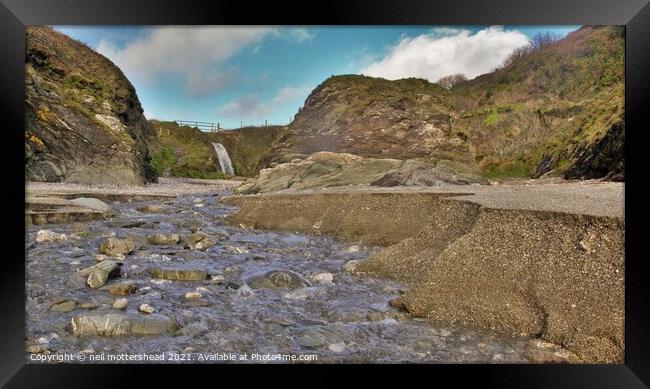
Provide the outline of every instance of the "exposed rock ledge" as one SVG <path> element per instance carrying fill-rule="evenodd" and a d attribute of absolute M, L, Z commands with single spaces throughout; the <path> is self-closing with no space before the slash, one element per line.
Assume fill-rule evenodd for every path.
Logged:
<path fill-rule="evenodd" d="M 409 282 L 411 290 L 403 296 L 403 303 L 410 312 L 434 320 L 453 321 L 537 336 L 565 347 L 587 362 L 622 362 L 624 353 L 624 244 L 623 185 L 612 183 L 574 183 L 557 185 L 454 186 L 434 188 L 351 189 L 227 197 L 223 202 L 242 207 L 229 221 L 255 227 L 337 235 L 341 238 L 385 247 L 359 266 L 360 272 Z"/>

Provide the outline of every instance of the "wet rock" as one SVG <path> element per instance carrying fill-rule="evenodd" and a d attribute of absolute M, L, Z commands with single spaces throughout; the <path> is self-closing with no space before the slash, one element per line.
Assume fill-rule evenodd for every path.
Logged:
<path fill-rule="evenodd" d="M 100 306 L 99 305 L 93 302 L 86 302 L 79 304 L 77 307 L 80 309 L 90 309 L 88 310 L 96 309 Z"/>
<path fill-rule="evenodd" d="M 150 314 L 155 312 L 155 309 L 151 306 L 148 304 L 142 304 L 139 306 L 139 310 L 140 312 Z"/>
<path fill-rule="evenodd" d="M 180 238 L 178 234 L 173 233 L 168 235 L 157 233 L 155 234 L 151 234 L 147 236 L 147 239 L 150 244 L 157 245 L 172 245 L 180 243 Z"/>
<path fill-rule="evenodd" d="M 129 302 L 128 299 L 124 298 L 117 298 L 112 305 L 113 308 L 116 309 L 121 309 L 119 310 L 125 309 L 128 305 Z"/>
<path fill-rule="evenodd" d="M 189 300 L 202 298 L 202 294 L 198 292 L 187 292 L 184 297 Z"/>
<path fill-rule="evenodd" d="M 73 317 L 71 321 L 72 333 L 76 336 L 116 336 L 129 334 L 130 324 L 125 315 L 109 313 L 104 315 L 85 315 Z"/>
<path fill-rule="evenodd" d="M 99 251 L 103 254 L 114 256 L 120 254 L 124 255 L 129 254 L 133 252 L 135 248 L 135 243 L 133 239 L 129 238 L 120 239 L 111 237 L 105 240 L 100 244 Z"/>
<path fill-rule="evenodd" d="M 195 269 L 174 269 L 156 268 L 152 268 L 148 270 L 152 278 L 163 279 L 175 281 L 196 281 L 203 280 L 207 279 L 207 273 L 205 270 Z"/>
<path fill-rule="evenodd" d="M 198 336 L 208 331 L 209 331 L 209 327 L 205 323 L 201 322 L 196 322 L 188 324 L 183 327 L 178 331 L 178 335 L 193 337 Z"/>
<path fill-rule="evenodd" d="M 83 277 L 87 277 L 86 283 L 92 288 L 98 288 L 104 285 L 109 277 L 115 277 L 119 276 L 121 269 L 121 264 L 112 260 L 106 260 L 89 267 L 76 272 L 77 275 Z M 69 281 L 76 282 L 73 277 Z"/>
<path fill-rule="evenodd" d="M 76 290 L 85 288 L 87 284 L 86 283 L 86 278 L 76 273 L 72 273 L 69 277 L 66 282 L 65 286 L 70 289 Z"/>
<path fill-rule="evenodd" d="M 354 274 L 357 272 L 357 268 L 361 262 L 360 260 L 351 260 L 347 262 L 346 262 L 343 267 L 343 271 L 350 274 Z"/>
<path fill-rule="evenodd" d="M 194 250 L 206 250 L 217 243 L 207 235 L 203 233 L 195 233 L 188 236 L 185 240 L 185 247 Z"/>
<path fill-rule="evenodd" d="M 345 351 L 345 343 L 343 342 L 339 342 L 337 343 L 333 343 L 328 346 L 328 349 L 333 352 L 336 353 L 340 353 L 344 351 Z"/>
<path fill-rule="evenodd" d="M 247 284 L 254 289 L 260 289 L 264 288 L 271 289 L 294 289 L 306 287 L 312 285 L 299 274 L 291 271 L 271 271 L 262 275 L 253 277 L 247 280 Z"/>
<path fill-rule="evenodd" d="M 68 239 L 68 236 L 65 234 L 59 233 L 49 230 L 39 230 L 36 235 L 35 240 L 38 243 L 51 242 L 60 241 L 64 241 Z"/>
<path fill-rule="evenodd" d="M 541 340 L 535 339 L 526 345 L 526 354 L 530 362 L 535 363 L 572 363 L 581 362 L 581 360 L 574 354 L 558 345 Z"/>
<path fill-rule="evenodd" d="M 78 337 L 89 336 L 116 336 L 132 334 L 137 335 L 148 335 L 171 334 L 175 333 L 178 327 L 174 321 L 164 315 L 156 314 L 152 314 L 145 316 L 126 315 L 121 313 L 110 313 L 102 315 L 87 315 L 77 316 L 72 319 L 71 324 L 73 334 Z"/>
<path fill-rule="evenodd" d="M 69 200 L 72 204 L 89 208 L 101 212 L 105 212 L 109 210 L 109 206 L 101 200 L 94 198 L 90 198 L 80 197 L 82 198 L 77 198 Z"/>
<path fill-rule="evenodd" d="M 46 345 L 38 344 L 40 345 L 34 345 L 28 346 L 26 350 L 28 354 L 29 353 L 34 354 L 39 354 L 46 353 L 48 350 Z"/>
<path fill-rule="evenodd" d="M 320 272 L 322 273 L 317 273 L 313 275 L 312 274 L 311 280 L 314 282 L 322 284 L 331 284 L 333 281 L 333 274 L 328 272 Z"/>
<path fill-rule="evenodd" d="M 94 256 L 97 262 L 101 262 L 109 259 L 110 257 L 104 254 L 95 254 Z"/>
<path fill-rule="evenodd" d="M 76 301 L 72 300 L 64 299 L 66 300 L 59 301 L 55 303 L 51 306 L 51 310 L 57 312 L 69 312 L 73 310 L 77 307 L 77 305 Z"/>
<path fill-rule="evenodd" d="M 168 207 L 163 205 L 153 204 L 152 205 L 148 205 L 137 208 L 138 211 L 143 213 L 164 214 L 168 214 L 172 213 L 172 210 Z"/>
<path fill-rule="evenodd" d="M 129 295 L 134 293 L 137 287 L 136 281 L 125 281 L 109 286 L 108 288 L 109 294 L 117 296 L 124 296 Z"/>

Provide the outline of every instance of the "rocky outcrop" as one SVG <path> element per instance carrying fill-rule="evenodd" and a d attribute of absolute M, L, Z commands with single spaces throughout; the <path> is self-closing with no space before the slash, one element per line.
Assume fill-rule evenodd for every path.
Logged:
<path fill-rule="evenodd" d="M 582 147 L 577 149 L 575 153 L 577 157 L 575 161 L 572 165 L 565 173 L 565 177 L 569 179 L 587 179 L 605 177 L 614 181 L 624 181 L 625 161 L 624 157 L 625 153 L 625 127 L 624 122 L 619 122 L 611 127 L 603 138 L 592 144 L 588 144 Z"/>
<path fill-rule="evenodd" d="M 471 196 L 453 197 L 454 193 L 432 190 L 333 191 L 328 193 L 299 193 L 228 197 L 223 202 L 242 208 L 229 218 L 229 222 L 261 228 L 335 235 L 339 238 L 386 247 L 355 267 L 354 273 L 385 277 L 406 282 L 412 287 L 399 301 L 399 305 L 413 314 L 431 319 L 502 330 L 538 337 L 565 347 L 587 362 L 622 362 L 624 353 L 624 223 L 621 207 L 622 187 L 592 186 L 588 188 L 595 201 L 585 208 L 573 201 L 585 188 L 571 185 L 530 187 L 523 185 L 516 188 L 496 187 L 466 187 Z M 567 209 L 562 208 L 567 204 L 575 204 Z"/>
<path fill-rule="evenodd" d="M 485 179 L 467 169 L 463 164 L 453 163 L 449 161 L 441 161 L 433 167 L 422 161 L 385 158 L 366 158 L 350 154 L 341 154 L 329 152 L 317 152 L 305 159 L 299 159 L 262 170 L 258 178 L 236 189 L 237 193 L 247 194 L 273 192 L 287 189 L 296 190 L 355 185 L 396 186 L 434 186 L 450 183 L 454 184 L 487 183 Z"/>
<path fill-rule="evenodd" d="M 33 26 L 26 29 L 25 171 L 26 179 L 34 181 L 60 181 L 95 184 L 126 184 L 139 185 L 155 180 L 155 175 L 149 164 L 150 160 L 147 143 L 154 134 L 153 129 L 143 116 L 143 111 L 134 88 L 119 69 L 112 62 L 81 43 L 71 39 L 47 27 Z"/>
<path fill-rule="evenodd" d="M 352 154 L 364 157 L 405 159 L 417 157 L 470 160 L 469 144 L 452 132 L 452 110 L 447 100 L 448 92 L 443 88 L 422 79 L 407 79 L 394 81 L 355 75 L 330 77 L 312 92 L 279 142 L 273 146 L 262 160 L 261 166 L 266 167 L 273 163 L 287 162 L 297 157 L 304 157 L 319 151 L 327 151 Z"/>

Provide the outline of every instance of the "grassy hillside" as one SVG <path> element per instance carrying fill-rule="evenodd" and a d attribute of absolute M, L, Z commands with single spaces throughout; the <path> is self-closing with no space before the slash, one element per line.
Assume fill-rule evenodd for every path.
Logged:
<path fill-rule="evenodd" d="M 618 27 L 584 27 L 563 39 L 527 53 L 501 69 L 453 87 L 453 101 L 457 114 L 453 130 L 467 135 L 471 143 L 474 158 L 487 176 L 539 176 L 549 172 L 559 175 L 571 170 L 583 151 L 596 144 L 611 130 L 616 130 L 624 120 L 624 43 L 623 30 Z M 620 144 L 620 157 L 622 162 L 622 144 Z"/>
<path fill-rule="evenodd" d="M 263 157 L 261 164 L 267 166 L 297 158 L 305 158 L 316 151 L 328 151 L 372 157 L 427 160 L 434 163 L 440 160 L 452 160 L 480 170 L 486 177 L 538 177 L 542 175 L 562 175 L 568 178 L 591 178 L 604 177 L 622 179 L 624 172 L 624 30 L 616 26 L 595 27 L 586 26 L 557 41 L 549 40 L 543 44 L 520 50 L 501 68 L 469 81 L 460 82 L 447 88 L 419 79 L 388 80 L 354 75 L 335 76 L 326 80 L 313 91 L 280 140 Z"/>

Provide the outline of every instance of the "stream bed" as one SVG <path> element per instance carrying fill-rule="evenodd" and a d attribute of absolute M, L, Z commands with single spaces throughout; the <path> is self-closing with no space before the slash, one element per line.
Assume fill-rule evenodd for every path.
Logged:
<path fill-rule="evenodd" d="M 444 363 L 475 362 L 500 363 L 527 362 L 532 340 L 489 331 L 450 326 L 432 326 L 427 320 L 415 318 L 390 306 L 388 302 L 406 289 L 403 284 L 360 276 L 344 270 L 354 260 L 362 260 L 378 248 L 358 246 L 328 237 L 259 230 L 227 225 L 225 217 L 237 209 L 219 203 L 219 195 L 178 196 L 164 201 L 117 201 L 109 204 L 116 214 L 113 218 L 80 224 L 52 224 L 28 227 L 26 239 L 26 342 L 43 355 L 70 353 L 85 356 L 71 362 L 92 363 L 91 354 L 165 354 L 164 362 L 238 362 L 269 363 L 288 362 L 348 363 Z M 115 314 L 141 318 L 149 315 L 140 311 L 141 304 L 148 304 L 155 312 L 173 320 L 174 332 L 147 335 L 74 336 L 70 320 L 78 316 Z M 131 238 L 135 243 L 134 251 L 123 258 L 120 277 L 108 279 L 103 288 L 70 287 L 69 276 L 96 263 L 100 244 L 110 237 Z M 199 231 L 217 243 L 205 250 L 185 248 L 182 241 L 176 244 L 150 244 L 146 239 L 149 234 L 176 234 L 183 237 Z M 152 278 L 151 268 L 204 270 L 207 276 L 194 282 Z M 112 306 L 119 296 L 112 295 L 106 288 L 127 280 L 136 284 L 135 292 L 124 296 L 129 304 L 121 310 Z M 44 229 L 67 235 L 66 240 L 35 242 L 37 232 Z M 44 362 L 28 353 L 27 362 Z M 275 284 L 273 277 L 285 278 L 290 282 Z M 106 359 L 94 359 L 102 363 L 111 363 Z"/>

